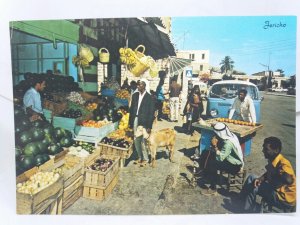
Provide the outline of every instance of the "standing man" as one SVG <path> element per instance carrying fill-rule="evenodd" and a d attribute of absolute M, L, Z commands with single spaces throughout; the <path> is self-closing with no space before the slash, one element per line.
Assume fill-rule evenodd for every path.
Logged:
<path fill-rule="evenodd" d="M 154 116 L 154 104 L 151 96 L 146 90 L 146 82 L 141 80 L 137 82 L 138 92 L 135 92 L 132 96 L 132 100 L 129 112 L 130 112 L 129 123 L 130 128 L 133 128 L 134 134 L 135 139 L 134 140 L 135 149 L 139 158 L 133 163 L 138 164 L 142 167 L 146 166 L 149 159 L 148 157 L 148 153 L 146 149 L 145 141 L 144 139 L 143 132 L 139 132 L 142 130 L 146 130 L 147 133 L 150 134 L 152 127 Z"/>
<path fill-rule="evenodd" d="M 42 104 L 41 101 L 41 97 L 39 92 L 43 91 L 46 86 L 46 82 L 44 77 L 36 77 L 34 80 L 31 88 L 27 90 L 23 98 L 23 102 L 25 111 L 28 116 L 29 116 L 31 121 L 40 120 L 44 120 L 45 118 L 43 114 Z"/>
<path fill-rule="evenodd" d="M 256 114 L 254 105 L 253 101 L 250 96 L 247 95 L 247 90 L 243 89 L 240 89 L 238 92 L 238 96 L 236 97 L 232 106 L 229 113 L 229 119 L 232 119 L 232 117 L 235 117 L 235 119 L 244 121 L 249 122 L 256 123 Z"/>
<path fill-rule="evenodd" d="M 259 195 L 269 204 L 280 208 L 287 205 L 290 206 L 296 206 L 296 179 L 295 174 L 290 162 L 281 154 L 280 155 L 282 146 L 280 139 L 276 137 L 269 137 L 264 140 L 263 148 L 262 152 L 263 152 L 265 158 L 268 159 L 268 163 L 266 167 L 266 172 L 262 176 L 258 178 L 253 175 L 249 175 L 245 183 L 241 192 L 241 197 L 243 205 L 243 209 L 247 212 L 256 212 L 255 205 L 256 207 L 256 196 Z"/>
<path fill-rule="evenodd" d="M 178 122 L 179 112 L 179 98 L 181 91 L 181 85 L 177 83 L 176 79 L 174 77 L 171 82 L 170 89 L 169 88 L 170 104 L 170 121 L 173 122 Z"/>

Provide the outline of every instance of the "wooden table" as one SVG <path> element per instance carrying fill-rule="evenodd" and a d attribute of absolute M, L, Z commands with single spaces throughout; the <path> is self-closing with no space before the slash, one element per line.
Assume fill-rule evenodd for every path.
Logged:
<path fill-rule="evenodd" d="M 240 125 L 226 122 L 221 122 L 227 125 L 231 132 L 232 132 L 237 135 L 241 144 L 244 156 L 250 155 L 251 151 L 252 138 L 253 138 L 258 130 L 262 129 L 263 125 L 261 124 L 257 124 L 253 126 Z M 212 126 L 217 123 L 216 119 L 211 119 L 200 122 L 196 122 L 192 124 L 196 129 L 200 129 L 201 135 L 201 137 L 199 143 L 199 149 L 200 153 L 210 148 L 210 144 L 212 136 L 216 135 L 215 134 Z"/>

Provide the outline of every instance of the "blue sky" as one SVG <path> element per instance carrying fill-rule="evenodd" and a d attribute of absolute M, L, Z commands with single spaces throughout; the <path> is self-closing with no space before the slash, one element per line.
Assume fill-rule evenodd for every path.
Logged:
<path fill-rule="evenodd" d="M 222 59 L 226 56 L 230 56 L 234 62 L 234 69 L 250 74 L 262 71 L 267 69 L 260 64 L 269 65 L 270 70 L 282 69 L 286 76 L 294 75 L 296 70 L 296 16 L 249 16 L 237 17 L 234 16 L 230 17 L 172 17 L 172 39 L 176 49 L 181 50 L 210 50 L 210 59 L 209 61 L 212 66 L 218 66 Z"/>

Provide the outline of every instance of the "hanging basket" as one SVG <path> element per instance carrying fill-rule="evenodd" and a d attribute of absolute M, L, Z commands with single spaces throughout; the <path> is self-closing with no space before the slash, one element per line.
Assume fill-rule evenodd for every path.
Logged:
<path fill-rule="evenodd" d="M 145 46 L 143 45 L 138 45 L 135 50 L 136 56 L 139 58 L 141 58 L 145 56 L 144 54 L 145 50 Z M 141 49 L 143 50 L 140 50 Z"/>
<path fill-rule="evenodd" d="M 90 48 L 82 46 L 80 46 L 80 49 L 79 54 L 80 58 L 86 59 L 89 63 L 90 62 L 94 59 L 94 56 Z"/>
<path fill-rule="evenodd" d="M 105 48 L 101 48 L 98 53 L 99 55 L 99 61 L 102 63 L 107 63 L 109 62 L 109 58 L 110 56 L 109 51 Z"/>
<path fill-rule="evenodd" d="M 135 64 L 131 65 L 128 65 L 128 68 L 131 73 L 135 76 L 138 77 L 148 70 L 149 68 L 149 67 L 138 59 L 137 59 Z"/>

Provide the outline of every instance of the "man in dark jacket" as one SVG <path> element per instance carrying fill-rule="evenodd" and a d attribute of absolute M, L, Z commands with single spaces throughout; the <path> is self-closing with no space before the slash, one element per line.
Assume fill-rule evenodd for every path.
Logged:
<path fill-rule="evenodd" d="M 135 162 L 135 164 L 140 164 L 141 167 L 145 166 L 149 160 L 147 151 L 145 146 L 145 142 L 143 132 L 139 132 L 145 130 L 149 134 L 150 134 L 152 127 L 154 116 L 154 104 L 151 96 L 146 90 L 146 82 L 142 81 L 138 81 L 137 85 L 138 91 L 132 95 L 132 99 L 130 108 L 129 113 L 130 111 L 129 124 L 130 128 L 133 128 L 135 138 L 134 141 L 135 149 L 137 152 L 138 158 Z"/>

